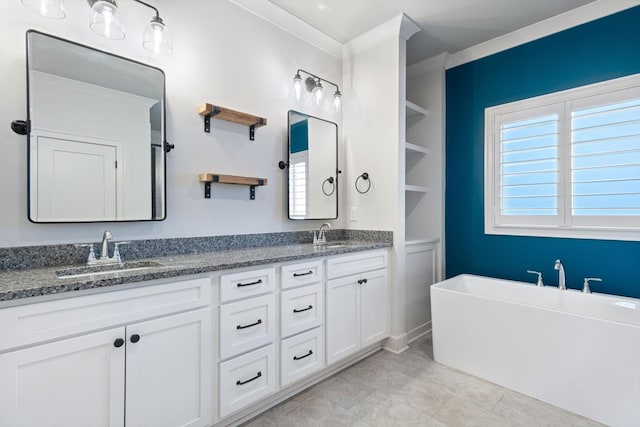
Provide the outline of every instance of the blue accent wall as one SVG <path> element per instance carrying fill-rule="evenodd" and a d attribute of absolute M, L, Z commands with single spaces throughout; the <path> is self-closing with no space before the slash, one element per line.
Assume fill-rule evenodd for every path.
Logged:
<path fill-rule="evenodd" d="M 446 277 L 467 273 L 532 282 L 536 277 L 526 273 L 527 268 L 542 271 L 546 284 L 557 284 L 557 272 L 553 270 L 554 259 L 560 258 L 565 266 L 568 287 L 581 288 L 584 276 L 603 278 L 603 283 L 593 283 L 592 290 L 640 298 L 640 242 L 485 235 L 484 227 L 484 108 L 493 106 L 640 72 L 640 6 L 632 8 L 448 70 L 446 74 L 446 184 L 445 207 Z"/>
<path fill-rule="evenodd" d="M 291 125 L 290 134 L 290 152 L 295 153 L 303 151 L 308 150 L 308 120 L 306 119 L 295 123 Z"/>

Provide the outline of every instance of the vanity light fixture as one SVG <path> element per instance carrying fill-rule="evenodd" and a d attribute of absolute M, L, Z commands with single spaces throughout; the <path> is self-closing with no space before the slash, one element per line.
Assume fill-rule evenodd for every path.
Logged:
<path fill-rule="evenodd" d="M 124 39 L 126 35 L 117 0 L 86 0 L 93 13 L 89 26 L 97 34 L 108 39 L 119 40 Z M 150 52 L 162 55 L 169 55 L 172 51 L 172 43 L 169 32 L 160 16 L 157 8 L 145 2 L 138 0 L 131 0 L 153 10 L 155 14 L 143 32 L 143 47 Z M 66 15 L 64 11 L 64 0 L 21 0 L 24 6 L 35 13 L 52 19 L 63 19 Z"/>
<path fill-rule="evenodd" d="M 111 39 L 123 39 L 125 36 L 124 26 L 120 18 L 118 10 L 118 5 L 116 0 L 87 0 L 88 4 L 94 12 L 90 26 L 93 31 L 102 36 Z M 160 16 L 157 8 L 145 2 L 138 0 L 132 0 L 153 10 L 155 14 L 145 29 L 143 35 L 143 47 L 150 52 L 163 55 L 167 55 L 171 53 L 172 49 L 172 44 L 169 32 Z"/>
<path fill-rule="evenodd" d="M 296 100 L 300 100 L 302 98 L 303 88 L 303 84 L 306 91 L 310 93 L 315 103 L 319 105 L 322 104 L 324 97 L 322 82 L 325 82 L 335 87 L 336 89 L 333 95 L 333 105 L 336 112 L 342 112 L 342 95 L 337 84 L 322 78 L 302 69 L 298 69 L 293 79 L 293 92 Z M 302 80 L 301 72 L 309 76 Z"/>
<path fill-rule="evenodd" d="M 22 0 L 23 5 L 33 12 L 38 14 L 42 16 L 54 19 L 63 19 L 65 16 L 64 8 L 64 4 L 63 0 Z"/>

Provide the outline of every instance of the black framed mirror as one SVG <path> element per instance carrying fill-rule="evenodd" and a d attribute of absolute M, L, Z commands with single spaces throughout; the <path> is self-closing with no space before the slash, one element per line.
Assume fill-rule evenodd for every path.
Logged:
<path fill-rule="evenodd" d="M 140 221 L 164 220 L 166 216 L 165 141 L 165 75 L 160 69 L 30 29 L 27 33 L 28 170 L 28 215 L 30 221 L 38 223 Z"/>
<path fill-rule="evenodd" d="M 295 111 L 291 110 L 288 113 L 288 162 L 289 166 L 288 183 L 289 192 L 288 213 L 289 219 L 300 220 L 336 219 L 338 215 L 338 153 L 337 124 L 332 122 Z"/>

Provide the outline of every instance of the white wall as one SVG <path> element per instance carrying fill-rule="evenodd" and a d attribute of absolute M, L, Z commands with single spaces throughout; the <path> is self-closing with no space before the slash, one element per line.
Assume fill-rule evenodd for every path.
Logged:
<path fill-rule="evenodd" d="M 289 97 L 290 82 L 297 68 L 303 68 L 341 85 L 343 62 L 226 0 L 153 1 L 173 36 L 174 52 L 170 57 L 158 57 L 141 48 L 142 31 L 152 15 L 150 10 L 134 2 L 120 1 L 128 37 L 122 41 L 110 41 L 93 34 L 87 27 L 91 12 L 84 1 L 65 1 L 67 16 L 65 20 L 51 20 L 32 13 L 17 0 L 0 3 L 0 73 L 3 77 L 0 85 L 3 101 L 0 105 L 0 138 L 3 148 L 0 164 L 0 178 L 4 184 L 0 188 L 0 246 L 21 246 L 98 240 L 106 228 L 110 229 L 116 239 L 132 239 L 255 233 L 317 228 L 324 221 L 291 221 L 287 219 L 286 172 L 277 168 L 278 161 L 285 159 L 287 148 L 287 110 L 295 109 L 336 122 L 342 128 L 339 115 L 316 109 L 308 104 L 295 104 Z M 31 224 L 27 218 L 27 137 L 14 134 L 8 127 L 11 120 L 26 118 L 26 82 L 25 33 L 27 29 L 35 29 L 162 68 L 166 75 L 167 105 L 167 140 L 177 146 L 167 158 L 167 220 L 163 222 L 79 224 Z M 269 125 L 256 130 L 256 141 L 249 141 L 247 127 L 212 119 L 212 134 L 205 134 L 197 108 L 204 101 L 266 117 Z M 269 178 L 268 186 L 256 189 L 256 201 L 249 201 L 249 189 L 245 187 L 212 185 L 212 199 L 203 199 L 203 188 L 196 177 L 202 172 L 216 172 Z M 333 222 L 334 227 L 344 227 L 344 210 L 342 205 L 339 220 Z"/>

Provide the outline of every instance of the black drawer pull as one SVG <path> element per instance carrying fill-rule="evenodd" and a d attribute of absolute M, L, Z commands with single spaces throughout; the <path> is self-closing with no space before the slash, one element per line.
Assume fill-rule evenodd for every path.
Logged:
<path fill-rule="evenodd" d="M 237 283 L 237 287 L 242 287 L 251 286 L 263 283 L 261 279 L 258 280 L 254 282 L 244 283 Z"/>
<path fill-rule="evenodd" d="M 140 336 L 137 334 L 133 334 L 132 336 L 131 334 L 130 340 L 132 343 L 136 343 L 140 341 Z"/>
<path fill-rule="evenodd" d="M 361 279 L 356 282 L 359 284 L 367 283 L 367 279 L 365 278 L 366 279 Z"/>
<path fill-rule="evenodd" d="M 311 270 L 305 273 L 295 273 L 294 272 L 293 277 L 297 277 L 310 275 L 313 274 L 313 271 Z"/>
<path fill-rule="evenodd" d="M 261 377 L 262 375 L 261 371 L 259 371 L 255 376 L 249 379 L 244 381 L 238 380 L 236 381 L 236 385 L 244 385 L 253 381 Z"/>
<path fill-rule="evenodd" d="M 258 325 L 262 323 L 262 321 L 263 320 L 259 319 L 254 323 L 246 325 L 238 325 L 236 326 L 237 330 L 239 330 L 249 328 Z"/>
<path fill-rule="evenodd" d="M 302 309 L 293 309 L 293 313 L 298 313 L 307 311 L 312 309 L 313 307 L 314 306 L 310 305 L 306 308 Z"/>
<path fill-rule="evenodd" d="M 310 350 L 309 349 L 308 353 L 302 356 L 298 357 L 299 356 L 295 356 L 294 355 L 293 360 L 297 361 L 303 359 L 312 355 L 314 351 Z"/>
<path fill-rule="evenodd" d="M 125 342 L 124 339 L 120 338 L 118 338 L 114 341 L 114 345 L 117 349 L 118 348 L 123 346 Z"/>

